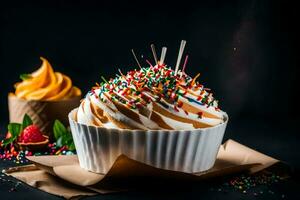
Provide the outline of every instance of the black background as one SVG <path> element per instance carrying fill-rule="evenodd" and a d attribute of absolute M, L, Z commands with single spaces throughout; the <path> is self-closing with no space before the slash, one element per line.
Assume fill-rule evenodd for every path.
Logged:
<path fill-rule="evenodd" d="M 123 72 L 137 67 L 129 49 L 135 49 L 136 53 L 145 57 L 139 60 L 146 66 L 145 59 L 153 60 L 150 48 L 151 43 L 155 43 L 159 56 L 162 45 L 168 47 L 166 63 L 174 68 L 181 39 L 188 40 L 185 53 L 189 54 L 189 61 L 187 67 L 187 71 L 192 77 L 201 71 L 200 82 L 213 90 L 215 95 L 220 101 L 220 107 L 228 113 L 230 117 L 229 128 L 237 126 L 243 122 L 252 128 L 257 126 L 256 122 L 264 124 L 269 123 L 274 130 L 281 124 L 283 128 L 289 128 L 296 125 L 299 120 L 299 109 L 297 96 L 299 84 L 297 80 L 299 73 L 299 62 L 297 49 L 298 35 L 297 6 L 283 1 L 252 0 L 240 1 L 209 1 L 196 3 L 191 1 L 167 1 L 163 2 L 155 1 L 106 2 L 96 1 L 11 1 L 0 6 L 0 52 L 1 82 L 0 86 L 1 104 L 0 119 L 3 124 L 8 121 L 7 104 L 7 93 L 14 90 L 13 86 L 19 79 L 19 74 L 32 72 L 41 65 L 40 56 L 47 58 L 55 69 L 70 76 L 75 84 L 80 87 L 84 95 L 94 83 L 100 81 L 100 75 L 107 78 L 115 76 L 119 67 Z M 298 137 L 299 131 L 293 131 L 287 136 L 292 138 Z M 283 137 L 281 132 L 277 137 Z"/>
<path fill-rule="evenodd" d="M 191 1 L 134 1 L 128 2 L 104 1 L 52 1 L 19 1 L 1 2 L 0 9 L 0 107 L 1 135 L 5 133 L 5 125 L 8 121 L 7 102 L 7 94 L 14 90 L 13 84 L 18 81 L 19 74 L 32 72 L 41 65 L 40 56 L 47 58 L 55 69 L 70 76 L 75 84 L 81 88 L 84 94 L 103 76 L 107 78 L 114 76 L 119 68 L 124 72 L 137 67 L 130 52 L 133 47 L 137 54 L 145 57 L 140 60 L 146 67 L 145 58 L 153 61 L 150 48 L 151 43 L 155 43 L 159 56 L 162 45 L 168 47 L 166 59 L 167 64 L 174 67 L 181 39 L 188 40 L 185 53 L 189 54 L 187 71 L 192 77 L 201 71 L 200 82 L 213 90 L 215 95 L 220 101 L 220 107 L 230 115 L 230 121 L 226 132 L 225 139 L 231 138 L 274 157 L 287 162 L 296 169 L 300 168 L 299 137 L 299 108 L 297 95 L 299 91 L 299 55 L 298 51 L 299 23 L 298 18 L 299 7 L 287 1 L 258 0 L 232 1 L 218 1 L 214 0 L 196 3 Z"/>
<path fill-rule="evenodd" d="M 187 40 L 186 53 L 190 56 L 187 68 L 187 72 L 192 76 L 201 71 L 200 81 L 213 90 L 216 96 L 220 101 L 221 108 L 228 112 L 231 118 L 252 117 L 264 119 L 298 118 L 299 109 L 296 96 L 298 89 L 297 79 L 299 70 L 296 39 L 298 39 L 297 29 L 300 23 L 296 20 L 298 10 L 295 5 L 281 1 L 211 1 L 196 3 L 185 1 L 174 2 L 142 1 L 100 3 L 96 1 L 52 1 L 37 2 L 24 1 L 1 4 L 0 58 L 1 72 L 1 120 L 7 120 L 7 112 L 6 97 L 8 92 L 13 90 L 13 84 L 19 80 L 19 74 L 32 72 L 41 65 L 40 56 L 47 58 L 55 69 L 71 76 L 73 82 L 81 88 L 84 93 L 99 80 L 101 75 L 108 78 L 114 76 L 119 67 L 123 72 L 137 67 L 129 49 L 134 48 L 136 53 L 147 58 L 153 62 L 150 44 L 155 43 L 159 55 L 163 44 L 168 47 L 166 60 L 167 64 L 174 67 L 181 39 Z M 145 65 L 144 59 L 140 61 Z"/>
<path fill-rule="evenodd" d="M 189 54 L 189 59 L 187 71 L 192 77 L 201 71 L 200 82 L 214 91 L 215 95 L 220 101 L 221 108 L 227 112 L 231 119 L 231 124 L 237 123 L 241 120 L 253 119 L 257 121 L 274 123 L 274 128 L 277 122 L 283 122 L 287 127 L 299 121 L 299 109 L 297 96 L 299 84 L 297 78 L 299 74 L 299 62 L 297 49 L 298 35 L 297 6 L 283 1 L 211 1 L 196 3 L 185 1 L 179 2 L 137 1 L 119 3 L 115 1 L 102 3 L 95 1 L 52 1 L 37 2 L 31 1 L 12 2 L 0 5 L 0 52 L 1 82 L 0 86 L 1 96 L 1 108 L 0 117 L 2 122 L 7 122 L 7 93 L 14 90 L 13 86 L 19 79 L 19 74 L 32 72 L 41 65 L 40 56 L 47 58 L 55 69 L 69 75 L 72 79 L 75 85 L 79 86 L 85 94 L 94 83 L 100 81 L 100 75 L 107 78 L 115 76 L 119 67 L 123 72 L 137 67 L 130 52 L 131 48 L 135 49 L 136 53 L 145 57 L 139 60 L 146 66 L 145 59 L 153 60 L 150 48 L 151 43 L 156 44 L 158 55 L 162 46 L 168 46 L 166 60 L 167 64 L 174 67 L 181 39 L 188 40 L 185 53 Z M 248 126 L 256 126 L 250 122 Z"/>

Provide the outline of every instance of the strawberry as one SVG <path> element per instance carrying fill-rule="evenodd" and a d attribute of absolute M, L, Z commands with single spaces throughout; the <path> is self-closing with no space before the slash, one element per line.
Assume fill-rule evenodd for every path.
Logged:
<path fill-rule="evenodd" d="M 35 143 L 45 141 L 46 139 L 43 135 L 39 128 L 35 125 L 31 125 L 27 127 L 22 131 L 22 132 L 18 139 L 19 142 L 26 143 Z"/>

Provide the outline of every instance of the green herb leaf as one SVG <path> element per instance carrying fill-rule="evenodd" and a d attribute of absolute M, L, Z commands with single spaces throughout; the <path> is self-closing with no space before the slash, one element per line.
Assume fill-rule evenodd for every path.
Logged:
<path fill-rule="evenodd" d="M 74 151 L 75 149 L 75 147 L 73 139 L 72 134 L 59 120 L 55 120 L 53 127 L 53 132 L 56 140 L 56 144 L 58 147 L 67 146 L 69 150 Z"/>
<path fill-rule="evenodd" d="M 20 77 L 20 79 L 25 80 L 32 78 L 31 74 L 22 74 L 18 77 Z"/>
<path fill-rule="evenodd" d="M 65 145 L 66 144 L 67 145 L 73 142 L 72 134 L 69 132 L 65 135 L 64 134 L 63 140 Z"/>
<path fill-rule="evenodd" d="M 66 128 L 59 120 L 55 120 L 53 128 L 53 132 L 56 140 L 57 140 L 62 136 L 66 134 L 68 133 L 66 132 L 68 132 Z"/>
<path fill-rule="evenodd" d="M 18 123 L 11 123 L 9 124 L 8 125 L 8 132 L 12 133 L 11 134 L 11 137 L 3 140 L 3 146 L 8 146 L 6 145 L 10 144 L 15 141 L 20 134 L 21 134 L 22 130 L 22 125 Z"/>
<path fill-rule="evenodd" d="M 66 145 L 67 146 L 71 145 L 73 142 L 73 140 L 71 132 L 68 131 L 68 132 L 63 135 L 59 138 L 63 139 L 61 140 L 62 146 Z"/>
<path fill-rule="evenodd" d="M 11 123 L 9 124 L 8 125 L 8 132 L 10 132 L 13 138 L 14 137 L 18 137 L 21 133 L 22 129 L 22 125 L 18 123 Z"/>
<path fill-rule="evenodd" d="M 12 143 L 16 138 L 17 137 L 13 137 L 13 136 L 7 139 L 4 139 L 2 143 L 2 144 L 4 147 L 7 146 L 7 145 Z"/>
<path fill-rule="evenodd" d="M 32 119 L 28 116 L 30 115 L 25 114 L 23 118 L 22 127 L 24 129 L 28 126 L 33 124 Z"/>
<path fill-rule="evenodd" d="M 74 142 L 72 140 L 72 142 L 69 146 L 68 144 L 68 148 L 70 151 L 74 151 L 76 149 L 75 146 Z"/>
<path fill-rule="evenodd" d="M 62 147 L 63 145 L 63 137 L 61 137 L 57 139 L 56 144 L 58 147 Z"/>

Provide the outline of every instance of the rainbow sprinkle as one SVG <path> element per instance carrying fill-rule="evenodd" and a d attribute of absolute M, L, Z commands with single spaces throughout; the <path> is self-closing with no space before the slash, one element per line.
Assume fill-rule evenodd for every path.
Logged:
<path fill-rule="evenodd" d="M 11 161 L 17 164 L 23 164 L 29 162 L 26 158 L 26 156 L 31 156 L 50 155 L 72 155 L 76 153 L 77 152 L 68 150 L 66 146 L 61 147 L 57 147 L 56 144 L 57 143 L 50 143 L 45 150 L 46 151 L 39 152 L 23 151 L 19 151 L 12 145 L 14 144 L 9 145 L 6 147 L 4 147 L 0 145 L 0 160 L 6 161 Z"/>
<path fill-rule="evenodd" d="M 162 104 L 161 98 L 163 98 L 175 104 L 174 109 L 180 108 L 182 103 L 178 101 L 179 97 L 184 97 L 190 101 L 194 101 L 199 104 L 208 106 L 206 107 L 214 106 L 216 110 L 220 110 L 217 106 L 217 101 L 213 98 L 212 94 L 208 89 L 203 87 L 203 85 L 196 82 L 197 78 L 201 75 L 199 74 L 193 78 L 187 75 L 183 72 L 176 73 L 172 69 L 163 64 L 160 64 L 153 66 L 148 60 L 150 67 L 130 71 L 125 75 L 120 71 L 121 75 L 117 75 L 115 78 L 108 81 L 103 77 L 100 78 L 104 81 L 94 87 L 90 92 L 93 94 L 95 89 L 100 89 L 99 96 L 101 101 L 105 102 L 104 95 L 111 100 L 119 102 L 123 104 L 128 108 L 135 109 L 145 105 L 151 101 L 156 101 Z M 193 90 L 193 95 L 196 95 L 197 101 L 186 96 Z M 149 92 L 155 95 L 155 99 L 148 97 L 143 93 Z M 110 94 L 108 96 L 104 93 Z"/>

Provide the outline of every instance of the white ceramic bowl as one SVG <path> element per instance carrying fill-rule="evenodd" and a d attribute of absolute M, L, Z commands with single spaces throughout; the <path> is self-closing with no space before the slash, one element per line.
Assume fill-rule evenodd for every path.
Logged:
<path fill-rule="evenodd" d="M 205 128 L 193 130 L 147 130 L 108 129 L 101 127 L 91 126 L 79 123 L 74 120 L 78 109 L 75 109 L 69 113 L 69 121 L 78 156 L 81 167 L 92 172 L 106 174 L 118 156 L 123 154 L 134 160 L 159 168 L 189 173 L 193 173 L 205 171 L 211 168 L 214 164 L 220 146 L 222 141 L 228 120 L 228 116 L 225 114 L 226 121 L 219 125 L 209 128 Z"/>

